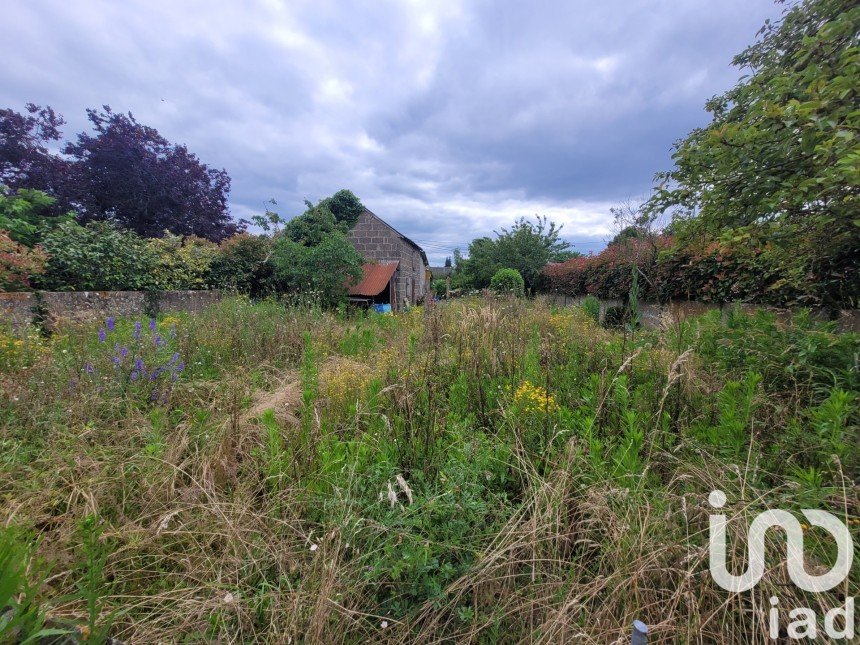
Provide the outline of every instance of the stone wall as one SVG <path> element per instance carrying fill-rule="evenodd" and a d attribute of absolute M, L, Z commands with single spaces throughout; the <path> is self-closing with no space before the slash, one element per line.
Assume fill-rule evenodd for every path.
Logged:
<path fill-rule="evenodd" d="M 175 291 L 153 292 L 115 291 L 14 293 L 0 293 L 0 325 L 9 324 L 16 328 L 32 322 L 37 315 L 44 316 L 48 326 L 56 326 L 65 322 L 80 322 L 104 319 L 108 316 L 138 316 L 156 312 L 197 312 L 223 298 L 224 292 L 217 290 L 204 291 Z"/>

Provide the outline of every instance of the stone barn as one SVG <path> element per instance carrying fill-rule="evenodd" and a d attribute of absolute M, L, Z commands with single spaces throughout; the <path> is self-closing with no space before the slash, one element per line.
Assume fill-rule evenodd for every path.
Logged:
<path fill-rule="evenodd" d="M 365 210 L 351 230 L 348 237 L 350 242 L 365 259 L 366 263 L 363 267 L 363 277 L 360 283 L 350 288 L 350 300 L 379 304 L 390 304 L 393 310 L 400 310 L 406 305 L 414 305 L 424 300 L 429 289 L 427 256 L 420 246 L 399 232 L 370 211 Z"/>

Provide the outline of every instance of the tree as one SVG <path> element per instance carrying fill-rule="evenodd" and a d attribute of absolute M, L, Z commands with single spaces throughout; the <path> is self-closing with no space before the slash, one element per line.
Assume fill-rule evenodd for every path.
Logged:
<path fill-rule="evenodd" d="M 334 217 L 337 222 L 345 225 L 348 229 L 355 225 L 360 215 L 366 209 L 361 201 L 350 190 L 342 189 L 330 197 L 321 200 L 319 205 L 327 207 Z"/>
<path fill-rule="evenodd" d="M 568 255 L 569 244 L 560 239 L 560 226 L 539 215 L 534 223 L 523 218 L 518 219 L 510 229 L 503 228 L 496 232 L 496 240 L 486 237 L 474 239 L 469 248 L 469 257 L 458 264 L 458 285 L 474 288 L 484 288 L 490 285 L 491 278 L 499 269 L 506 268 L 516 269 L 522 277 L 526 288 L 533 290 L 543 286 L 543 270 L 547 263 L 561 260 Z"/>
<path fill-rule="evenodd" d="M 28 247 L 34 247 L 46 231 L 74 218 L 74 213 L 68 213 L 63 216 L 57 216 L 55 210 L 56 200 L 45 193 L 40 191 L 22 188 L 12 193 L 0 187 L 0 230 L 6 231 L 11 239 Z"/>
<path fill-rule="evenodd" d="M 26 188 L 43 191 L 58 200 L 50 206 L 53 214 L 64 213 L 69 209 L 69 203 L 64 200 L 69 170 L 69 162 L 50 151 L 50 146 L 56 146 L 61 139 L 60 128 L 66 121 L 50 107 L 43 108 L 31 103 L 26 105 L 26 115 L 10 109 L 0 109 L 0 182 L 14 192 Z"/>
<path fill-rule="evenodd" d="M 306 211 L 301 215 L 295 217 L 288 221 L 284 229 L 284 235 L 298 243 L 311 246 L 319 244 L 330 234 L 335 231 L 347 234 L 365 208 L 359 199 L 350 190 L 342 189 L 330 197 L 324 198 L 314 205 L 306 199 Z"/>
<path fill-rule="evenodd" d="M 215 241 L 225 239 L 244 226 L 231 221 L 227 201 L 231 181 L 225 170 L 210 169 L 184 146 L 171 144 L 153 128 L 139 124 L 131 114 L 115 113 L 105 105 L 102 112 L 90 109 L 87 113 L 95 134 L 80 133 L 75 143 L 68 143 L 64 150 L 74 161 L 67 193 L 80 212 L 82 222 L 108 220 L 146 237 L 158 237 L 168 230 L 179 235 L 194 235 Z"/>
<path fill-rule="evenodd" d="M 500 269 L 491 277 L 490 287 L 494 292 L 502 294 L 511 294 L 517 297 L 522 297 L 524 293 L 524 279 L 516 269 Z"/>
<path fill-rule="evenodd" d="M 42 245 L 49 256 L 46 273 L 37 279 L 37 285 L 40 289 L 59 291 L 92 290 L 144 290 L 154 287 L 152 274 L 158 258 L 145 240 L 130 231 L 120 229 L 110 222 L 93 222 L 84 226 L 71 222 L 66 222 L 46 233 Z"/>
<path fill-rule="evenodd" d="M 781 246 L 792 265 L 784 271 L 821 285 L 818 304 L 857 304 L 860 281 L 856 260 L 860 251 L 860 111 L 857 106 L 860 83 L 860 7 L 849 0 L 807 0 L 789 7 L 779 22 L 763 26 L 758 41 L 733 59 L 736 66 L 749 72 L 735 87 L 707 102 L 713 121 L 674 145 L 674 170 L 657 175 L 661 183 L 648 205 L 649 212 L 674 211 L 676 227 L 680 242 L 720 240 L 725 244 L 759 247 L 768 242 Z"/>
<path fill-rule="evenodd" d="M 260 297 L 274 294 L 278 291 L 273 267 L 270 261 L 273 247 L 272 237 L 252 235 L 244 232 L 235 235 L 223 241 L 209 268 L 209 280 L 212 287 L 233 290 L 249 294 L 253 297 Z"/>
<path fill-rule="evenodd" d="M 446 257 L 444 265 L 445 268 L 449 268 L 452 267 L 452 259 L 449 255 L 448 257 Z"/>
<path fill-rule="evenodd" d="M 284 235 L 276 239 L 271 259 L 279 286 L 289 292 L 309 294 L 319 298 L 323 306 L 334 306 L 346 298 L 348 282 L 360 280 L 363 258 L 340 231 L 333 231 L 317 245 L 307 245 L 296 242 Z"/>

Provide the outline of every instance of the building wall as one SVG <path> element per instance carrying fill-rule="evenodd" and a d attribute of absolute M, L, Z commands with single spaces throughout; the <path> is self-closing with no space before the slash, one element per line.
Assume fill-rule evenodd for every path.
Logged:
<path fill-rule="evenodd" d="M 395 300 L 392 304 L 395 309 L 399 309 L 405 301 L 413 305 L 426 296 L 429 287 L 426 277 L 426 266 L 420 251 L 404 239 L 402 235 L 378 217 L 366 210 L 349 233 L 349 239 L 358 252 L 367 260 L 382 262 L 398 261 L 400 265 L 393 278 L 395 289 Z"/>

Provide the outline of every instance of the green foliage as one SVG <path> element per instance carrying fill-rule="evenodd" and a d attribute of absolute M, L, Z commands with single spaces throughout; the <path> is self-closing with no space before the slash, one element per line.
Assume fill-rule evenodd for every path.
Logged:
<path fill-rule="evenodd" d="M 595 322 L 599 322 L 600 307 L 600 303 L 599 299 L 592 295 L 589 295 L 584 298 L 581 304 L 582 308 L 589 317 Z"/>
<path fill-rule="evenodd" d="M 38 568 L 32 557 L 32 549 L 23 544 L 17 530 L 3 526 L 0 530 L 0 641 L 26 644 L 40 642 L 44 639 L 70 634 L 70 630 L 54 629 L 45 628 L 44 610 L 38 601 L 39 587 L 44 581 L 45 571 Z M 28 573 L 37 577 L 38 583 L 33 585 L 28 578 Z"/>
<path fill-rule="evenodd" d="M 857 337 L 801 317 L 791 321 L 733 313 L 687 321 L 668 331 L 639 330 L 631 352 L 630 335 L 600 328 L 581 308 L 554 309 L 543 299 L 464 298 L 396 316 L 351 315 L 271 300 L 229 299 L 192 316 L 156 321 L 154 333 L 174 327 L 169 349 L 183 352 L 188 374 L 176 381 L 168 403 L 152 407 L 98 372 L 90 388 L 69 387 L 85 360 L 101 366 L 135 321 L 117 320 L 102 342 L 97 327 L 74 326 L 49 339 L 25 338 L 0 345 L 35 357 L 0 363 L 0 491 L 16 524 L 36 528 L 45 538 L 28 546 L 28 552 L 62 556 L 48 583 L 31 563 L 20 570 L 39 583 L 36 602 L 85 619 L 98 641 L 118 607 L 125 610 L 117 636 L 129 642 L 179 640 L 288 641 L 337 639 L 349 641 L 527 641 L 538 631 L 550 642 L 564 642 L 574 632 L 593 642 L 629 637 L 629 615 L 672 622 L 677 640 L 694 641 L 708 628 L 717 641 L 739 645 L 752 639 L 753 598 L 729 604 L 702 572 L 700 553 L 707 540 L 707 494 L 718 487 L 730 495 L 732 561 L 746 556 L 743 529 L 761 508 L 825 508 L 856 525 Z M 786 606 L 799 606 L 805 596 L 784 583 L 783 570 L 767 571 L 760 584 L 766 594 L 777 589 Z M 825 540 L 807 530 L 806 549 L 816 561 L 826 562 Z M 0 593 L 9 577 L 22 592 L 27 584 L 14 572 L 0 575 Z M 685 584 L 693 586 L 669 605 L 661 601 Z M 840 601 L 843 587 L 820 596 L 828 604 Z M 575 621 L 557 623 L 578 602 Z M 69 482 L 80 482 L 81 494 L 69 495 Z M 204 598 L 207 611 L 189 613 Z M 156 344 L 143 329 L 144 344 Z"/>
<path fill-rule="evenodd" d="M 209 282 L 215 288 L 233 290 L 256 297 L 269 295 L 277 291 L 273 267 L 269 261 L 273 244 L 272 239 L 266 236 L 257 236 L 244 233 L 240 233 L 229 238 L 221 243 L 218 252 L 212 259 L 209 269 Z"/>
<path fill-rule="evenodd" d="M 802 391 L 820 400 L 834 387 L 855 391 L 860 389 L 860 375 L 857 370 L 856 361 L 860 351 L 860 336 L 855 333 L 838 333 L 833 323 L 816 321 L 808 312 L 798 312 L 788 321 L 780 321 L 775 314 L 761 310 L 748 314 L 736 309 L 730 309 L 722 322 L 719 312 L 713 312 L 701 318 L 696 324 L 694 347 L 699 355 L 714 367 L 737 377 L 753 369 L 761 374 L 764 387 L 769 393 Z"/>
<path fill-rule="evenodd" d="M 57 216 L 50 210 L 57 200 L 40 191 L 23 188 L 11 194 L 0 186 L 0 231 L 5 231 L 12 240 L 30 248 L 34 247 L 40 240 L 44 232 L 73 219 L 74 214 L 70 213 L 64 216 Z"/>
<path fill-rule="evenodd" d="M 648 205 L 653 212 L 676 208 L 676 230 L 683 241 L 719 239 L 729 231 L 735 239 L 744 236 L 769 242 L 781 250 L 782 259 L 772 270 L 789 274 L 789 281 L 811 281 L 820 285 L 818 297 L 822 305 L 857 304 L 860 292 L 856 258 L 860 252 L 860 228 L 857 217 L 860 194 L 860 116 L 857 105 L 860 76 L 860 50 L 856 36 L 860 28 L 860 8 L 848 0 L 807 0 L 789 7 L 780 22 L 763 27 L 760 40 L 736 57 L 733 64 L 750 72 L 733 89 L 708 101 L 707 107 L 714 117 L 710 125 L 696 130 L 675 146 L 675 169 L 661 176 L 662 183 Z"/>
<path fill-rule="evenodd" d="M 331 212 L 338 223 L 344 225 L 348 228 L 354 226 L 362 212 L 366 209 L 357 196 L 347 189 L 341 189 L 330 197 L 324 199 L 318 204 L 325 207 Z"/>
<path fill-rule="evenodd" d="M 490 281 L 490 289 L 498 293 L 511 294 L 517 297 L 522 297 L 524 294 L 524 279 L 516 269 L 499 269 L 492 277 Z"/>
<path fill-rule="evenodd" d="M 364 207 L 358 198 L 348 190 L 341 190 L 330 197 L 320 200 L 315 206 L 306 200 L 307 209 L 303 214 L 289 220 L 284 229 L 283 234 L 292 241 L 307 246 L 315 246 L 320 244 L 331 234 L 337 232 L 345 235 L 356 222 Z"/>
<path fill-rule="evenodd" d="M 157 259 L 152 270 L 152 282 L 154 287 L 160 290 L 185 290 L 204 289 L 208 287 L 210 267 L 216 255 L 218 248 L 216 244 L 205 239 L 193 236 L 184 238 L 166 231 L 163 237 L 148 239 L 148 243 Z"/>
<path fill-rule="evenodd" d="M 342 233 L 334 231 L 326 235 L 318 244 L 310 246 L 296 242 L 285 236 L 279 237 L 274 243 L 271 260 L 279 286 L 285 291 L 317 297 L 323 306 L 333 306 L 344 300 L 347 294 L 347 285 L 349 280 L 360 280 L 363 259 Z"/>
<path fill-rule="evenodd" d="M 447 294 L 448 286 L 448 281 L 442 278 L 438 278 L 432 282 L 432 290 L 435 295 L 440 298 L 443 297 Z"/>
<path fill-rule="evenodd" d="M 40 289 L 58 291 L 109 290 L 144 290 L 154 287 L 153 273 L 158 259 L 148 243 L 133 232 L 120 229 L 108 222 L 95 222 L 82 226 L 74 222 L 65 222 L 44 235 L 42 246 L 50 256 L 45 275 L 39 277 L 37 283 Z"/>
<path fill-rule="evenodd" d="M 499 269 L 508 268 L 517 270 L 522 277 L 526 288 L 533 291 L 543 285 L 543 270 L 547 263 L 566 259 L 569 244 L 560 239 L 561 227 L 550 221 L 545 217 L 537 217 L 535 223 L 520 217 L 510 229 L 503 228 L 496 233 L 496 239 L 485 237 L 474 240 L 469 246 L 469 258 L 462 259 L 455 253 L 456 266 L 455 277 L 457 286 L 478 289 L 488 287 L 493 276 Z"/>

